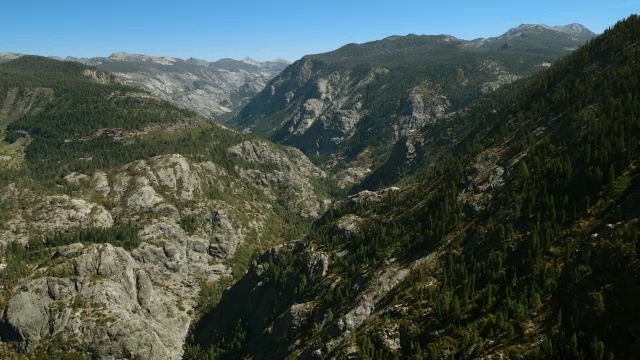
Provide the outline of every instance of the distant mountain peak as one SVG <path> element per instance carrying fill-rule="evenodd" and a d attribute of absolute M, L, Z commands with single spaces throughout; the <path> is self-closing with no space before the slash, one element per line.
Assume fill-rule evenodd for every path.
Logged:
<path fill-rule="evenodd" d="M 549 30 L 567 34 L 572 36 L 579 37 L 587 37 L 591 38 L 597 35 L 584 26 L 578 23 L 573 23 L 568 25 L 558 26 L 551 26 L 544 24 L 522 24 L 517 27 L 508 30 L 502 37 L 516 37 L 528 32 L 539 32 Z"/>
<path fill-rule="evenodd" d="M 125 52 L 116 52 L 109 56 L 110 60 L 126 61 L 139 62 L 151 62 L 156 63 L 162 65 L 173 65 L 177 60 L 176 58 L 161 56 L 159 57 L 140 54 L 132 54 Z"/>
<path fill-rule="evenodd" d="M 241 61 L 247 64 L 258 66 L 264 66 L 266 62 L 267 63 L 276 63 L 285 65 L 289 65 L 290 63 L 289 61 L 283 58 L 279 57 L 275 59 L 272 61 L 262 61 L 256 60 L 250 57 L 246 57 Z"/>
<path fill-rule="evenodd" d="M 582 36 L 586 35 L 594 37 L 596 34 L 584 26 L 578 23 L 573 23 L 568 25 L 562 26 L 557 26 L 553 27 L 554 30 L 566 33 L 571 35 L 578 36 L 578 35 Z"/>
<path fill-rule="evenodd" d="M 262 65 L 262 62 L 260 61 L 258 61 L 249 57 L 247 57 L 243 59 L 242 62 L 252 65 L 258 66 Z"/>
<path fill-rule="evenodd" d="M 202 66 L 206 66 L 210 63 L 207 60 L 191 57 L 185 60 L 187 61 L 187 62 L 198 65 Z"/>

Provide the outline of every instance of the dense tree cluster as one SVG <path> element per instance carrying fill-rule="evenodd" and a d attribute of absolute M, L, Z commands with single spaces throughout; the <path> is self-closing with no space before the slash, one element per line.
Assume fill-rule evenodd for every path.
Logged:
<path fill-rule="evenodd" d="M 199 159 L 209 159 L 233 171 L 232 163 L 239 163 L 239 159 L 231 160 L 226 148 L 242 140 L 242 135 L 214 126 L 209 126 L 194 114 L 154 98 L 138 89 L 117 84 L 109 73 L 100 73 L 108 83 L 98 83 L 84 72 L 94 70 L 73 62 L 62 62 L 45 58 L 26 56 L 0 65 L 0 73 L 3 80 L 0 84 L 0 96 L 5 96 L 9 90 L 16 88 L 22 91 L 34 88 L 48 88 L 53 90 L 53 99 L 39 112 L 26 114 L 8 125 L 4 142 L 11 143 L 21 137 L 28 137 L 29 144 L 26 149 L 26 165 L 19 170 L 5 171 L 0 170 L 0 184 L 27 177 L 49 185 L 62 181 L 61 177 L 73 171 L 89 174 L 97 170 L 105 170 L 139 159 L 144 159 L 167 153 L 179 153 Z M 168 132 L 145 130 L 148 126 L 168 126 L 182 124 L 193 129 L 189 131 Z M 118 139 L 114 131 L 126 132 L 131 131 L 146 131 L 149 133 Z"/>

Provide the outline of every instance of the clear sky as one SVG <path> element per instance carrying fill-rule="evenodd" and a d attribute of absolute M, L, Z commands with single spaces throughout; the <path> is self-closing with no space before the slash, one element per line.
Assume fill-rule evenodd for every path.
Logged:
<path fill-rule="evenodd" d="M 465 39 L 495 36 L 522 23 L 542 23 L 550 25 L 562 25 L 578 22 L 598 33 L 631 14 L 640 12 L 640 0 L 542 0 L 530 1 L 508 0 L 481 1 L 431 0 L 362 1 L 336 0 L 263 1 L 245 0 L 174 1 L 158 0 L 153 1 L 121 0 L 98 1 L 92 0 L 5 0 L 0 11 L 0 51 L 10 51 L 30 54 L 85 57 L 106 56 L 116 51 L 212 60 L 227 57 L 239 59 L 246 57 L 265 60 L 281 57 L 293 61 L 306 54 L 329 51 L 351 42 L 359 43 L 383 38 L 390 35 L 421 34 L 448 34 Z"/>

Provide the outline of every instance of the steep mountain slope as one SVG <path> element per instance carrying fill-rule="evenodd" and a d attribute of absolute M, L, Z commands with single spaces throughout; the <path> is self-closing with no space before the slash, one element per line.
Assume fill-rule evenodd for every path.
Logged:
<path fill-rule="evenodd" d="M 182 108 L 196 112 L 202 116 L 223 122 L 229 117 L 234 115 L 274 77 L 280 73 L 289 63 L 285 60 L 261 62 L 248 58 L 242 61 L 223 59 L 213 62 L 191 58 L 186 60 L 170 57 L 160 57 L 119 52 L 108 57 L 86 58 L 67 57 L 65 61 L 75 61 L 111 72 L 121 83 L 141 87 L 155 95 Z M 24 55 L 13 53 L 0 53 L 0 62 L 17 58 Z"/>
<path fill-rule="evenodd" d="M 640 17 L 633 15 L 541 73 L 496 91 L 450 119 L 451 127 L 473 124 L 476 128 L 457 140 L 434 165 L 422 167 L 399 186 L 376 192 L 364 191 L 335 204 L 304 239 L 270 249 L 254 262 L 248 274 L 224 293 L 220 302 L 193 330 L 194 338 L 187 351 L 188 359 L 265 358 L 462 359 L 490 358 L 563 359 L 630 359 L 640 357 L 640 341 L 637 334 L 640 317 L 636 303 L 640 290 L 640 170 Z"/>
<path fill-rule="evenodd" d="M 127 84 L 139 86 L 164 99 L 173 103 L 182 108 L 194 111 L 205 117 L 213 118 L 222 122 L 230 116 L 234 115 L 255 95 L 261 91 L 270 80 L 278 74 L 289 64 L 285 61 L 260 62 L 249 59 L 238 61 L 231 59 L 223 59 L 213 62 L 194 59 L 183 60 L 174 58 L 163 58 L 159 61 L 152 57 L 122 53 L 116 53 L 105 59 L 89 59 L 86 63 L 111 72 Z"/>
<path fill-rule="evenodd" d="M 325 210 L 325 173 L 313 165 L 299 150 L 276 145 L 218 126 L 192 112 L 178 108 L 138 88 L 122 85 L 114 75 L 73 62 L 64 62 L 38 57 L 24 56 L 0 65 L 0 123 L 7 128 L 0 136 L 0 306 L 3 310 L 0 322 L 0 358 L 10 357 L 6 344 L 41 358 L 68 358 L 72 356 L 98 358 L 180 359 L 190 321 L 208 306 L 221 283 L 227 284 L 245 272 L 254 252 L 298 235 Z"/>
<path fill-rule="evenodd" d="M 531 75 L 588 40 L 593 34 L 586 30 L 579 35 L 566 33 L 571 27 L 557 29 L 545 26 L 522 26 L 496 38 L 467 41 L 444 35 L 434 36 L 393 36 L 377 41 L 361 44 L 350 44 L 329 53 L 305 56 L 282 72 L 233 119 L 230 124 L 281 143 L 297 147 L 310 156 L 319 157 L 316 161 L 330 168 L 347 161 L 351 168 L 341 174 L 340 178 L 352 177 L 356 182 L 387 159 L 393 144 L 401 142 L 412 148 L 418 143 L 430 140 L 417 137 L 413 134 L 425 124 L 436 123 L 469 105 L 473 100 L 521 77 Z"/>

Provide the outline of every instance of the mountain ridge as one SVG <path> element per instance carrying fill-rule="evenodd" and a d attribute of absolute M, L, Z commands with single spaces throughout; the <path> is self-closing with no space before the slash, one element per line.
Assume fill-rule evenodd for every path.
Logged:
<path fill-rule="evenodd" d="M 460 40 L 448 35 L 419 35 L 395 36 L 361 44 L 348 44 L 328 53 L 308 55 L 290 65 L 277 76 L 234 117 L 227 123 L 241 131 L 251 132 L 278 142 L 299 148 L 327 170 L 334 168 L 335 164 L 347 162 L 347 167 L 335 168 L 336 181 L 347 188 L 362 181 L 387 161 L 396 143 L 406 143 L 406 150 L 399 161 L 404 162 L 415 156 L 414 150 L 420 143 L 432 141 L 416 136 L 417 130 L 427 123 L 437 123 L 462 110 L 474 100 L 504 85 L 539 71 L 587 40 L 587 37 L 575 38 L 561 31 L 542 28 L 531 32 L 531 36 L 517 36 L 507 40 L 496 38 L 473 41 Z M 366 186 L 381 183 L 379 178 L 369 178 Z"/>
<path fill-rule="evenodd" d="M 522 24 L 517 27 L 511 29 L 506 32 L 500 36 L 512 36 L 515 34 L 521 33 L 523 31 L 538 31 L 541 29 L 551 30 L 576 36 L 582 36 L 593 37 L 597 35 L 593 32 L 584 26 L 578 23 L 572 23 L 572 24 L 557 26 L 551 26 L 544 24 Z"/>
<path fill-rule="evenodd" d="M 164 56 L 154 56 L 117 52 L 107 57 L 83 58 L 66 57 L 66 59 L 58 58 L 54 60 L 78 62 L 112 72 L 122 83 L 138 86 L 182 108 L 194 111 L 203 116 L 223 122 L 228 117 L 234 114 L 274 76 L 278 74 L 288 64 L 286 60 L 266 61 L 250 61 L 225 58 L 211 62 L 194 58 L 186 59 Z M 0 62 L 14 59 L 24 55 L 15 53 L 0 53 Z"/>
<path fill-rule="evenodd" d="M 572 24 L 551 26 L 544 24 L 520 24 L 519 26 L 511 28 L 501 35 L 486 38 L 482 37 L 471 39 L 463 39 L 450 34 L 421 34 L 411 33 L 404 35 L 391 35 L 379 40 L 375 40 L 358 43 L 349 43 L 342 46 L 365 45 L 365 44 L 374 43 L 386 40 L 397 40 L 405 38 L 441 37 L 446 39 L 471 43 L 491 39 L 495 39 L 519 33 L 523 31 L 533 31 L 537 29 L 542 29 L 549 30 L 560 33 L 564 33 L 576 36 L 591 38 L 597 35 L 585 26 L 579 23 L 570 23 Z M 306 56 L 319 55 L 317 54 L 310 54 Z"/>
<path fill-rule="evenodd" d="M 143 54 L 131 53 L 124 51 L 117 51 L 108 56 L 82 57 L 77 57 L 70 55 L 65 57 L 53 56 L 48 56 L 33 54 L 28 54 L 6 51 L 2 51 L 0 54 L 0 60 L 5 60 L 14 59 L 26 55 L 41 56 L 50 58 L 55 60 L 68 61 L 76 61 L 82 63 L 93 61 L 99 61 L 96 59 L 102 59 L 119 60 L 128 59 L 128 61 L 149 61 L 153 62 L 155 60 L 162 62 L 161 65 L 166 65 L 167 62 L 183 61 L 192 62 L 200 64 L 207 63 L 214 63 L 220 60 L 231 60 L 250 64 L 258 66 L 264 63 L 275 63 L 290 64 L 290 62 L 284 58 L 278 57 L 273 60 L 268 60 L 262 61 L 253 59 L 249 57 L 240 60 L 229 58 L 222 58 L 212 61 L 191 57 L 185 59 L 177 57 L 167 56 L 156 56 Z"/>
<path fill-rule="evenodd" d="M 0 62 L 0 358 L 22 359 L 289 359 L 541 359 L 609 360 L 640 357 L 638 298 L 640 294 L 640 70 L 640 17 L 633 15 L 577 48 L 581 27 L 568 25 L 557 29 L 525 24 L 509 36 L 475 43 L 445 35 L 392 37 L 364 44 L 348 44 L 332 52 L 305 56 L 268 81 L 250 102 L 247 88 L 235 101 L 247 103 L 239 132 L 188 109 L 188 105 L 140 86 L 154 81 L 171 91 L 188 88 L 193 94 L 211 87 L 195 69 L 205 68 L 235 83 L 262 63 L 249 59 L 200 60 L 118 53 L 101 67 L 28 55 Z M 263 140 L 250 132 L 269 136 L 295 148 Z M 162 79 L 185 77 L 190 81 L 176 85 Z M 264 71 L 273 71 L 284 64 L 273 61 Z M 217 89 L 228 94 L 238 87 Z"/>

